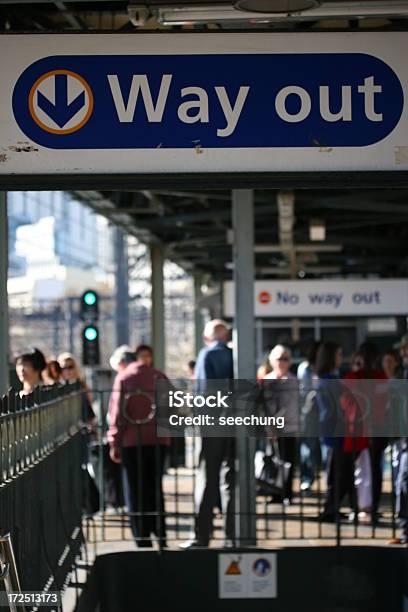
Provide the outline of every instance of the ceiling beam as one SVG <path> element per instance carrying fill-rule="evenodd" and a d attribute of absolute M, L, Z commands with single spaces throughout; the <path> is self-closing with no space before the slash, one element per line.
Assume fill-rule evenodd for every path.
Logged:
<path fill-rule="evenodd" d="M 314 201 L 306 204 L 318 209 L 331 210 L 363 211 L 369 213 L 380 213 L 384 215 L 392 214 L 405 215 L 408 217 L 408 197 L 406 204 L 397 204 L 388 201 L 376 202 L 369 200 L 362 200 L 357 197 L 351 196 L 350 195 L 341 199 L 317 199 Z M 306 212 L 306 209 L 299 208 L 300 212 Z"/>
<path fill-rule="evenodd" d="M 66 6 L 63 1 L 59 0 L 54 0 L 54 4 L 65 19 L 73 29 L 77 29 L 79 30 L 83 29 L 87 29 L 82 21 L 77 18 L 72 12 L 68 11 Z"/>
<path fill-rule="evenodd" d="M 343 244 L 329 244 L 311 243 L 309 244 L 296 244 L 292 247 L 286 247 L 285 245 L 277 244 L 259 244 L 255 246 L 255 253 L 275 253 L 284 252 L 293 248 L 297 253 L 306 252 L 333 253 L 337 253 L 343 250 Z"/>
<path fill-rule="evenodd" d="M 303 271 L 307 274 L 333 274 L 340 273 L 343 267 L 339 266 L 303 266 L 298 269 Z M 287 266 L 282 267 L 278 266 L 272 267 L 261 267 L 257 268 L 257 272 L 262 275 L 267 274 L 296 278 L 296 276 L 293 276 L 291 268 Z"/>

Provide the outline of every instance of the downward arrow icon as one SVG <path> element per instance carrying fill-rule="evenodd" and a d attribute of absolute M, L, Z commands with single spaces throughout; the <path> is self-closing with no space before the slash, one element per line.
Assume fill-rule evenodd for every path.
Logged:
<path fill-rule="evenodd" d="M 62 128 L 82 109 L 86 102 L 85 99 L 85 92 L 83 91 L 73 100 L 68 105 L 68 93 L 67 89 L 68 81 L 68 76 L 65 74 L 55 74 L 55 99 L 54 103 L 51 101 L 39 91 L 37 93 L 37 106 L 45 113 L 61 128 Z"/>

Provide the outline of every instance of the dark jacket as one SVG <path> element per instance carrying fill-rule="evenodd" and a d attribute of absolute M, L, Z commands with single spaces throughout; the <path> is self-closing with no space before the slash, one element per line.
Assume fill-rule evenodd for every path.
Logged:
<path fill-rule="evenodd" d="M 166 437 L 157 438 L 157 421 L 152 409 L 154 402 L 158 380 L 167 381 L 165 374 L 160 371 L 136 361 L 129 364 L 126 368 L 116 376 L 114 383 L 109 405 L 109 427 L 107 436 L 110 447 L 128 447 L 140 445 L 155 446 L 157 439 L 160 444 L 168 445 L 171 441 Z M 138 425 L 134 424 L 145 420 L 144 424 Z"/>
<path fill-rule="evenodd" d="M 341 392 L 341 383 L 339 379 L 332 374 L 326 374 L 318 378 L 316 389 L 316 402 L 318 407 L 320 436 L 323 438 L 324 442 L 327 446 L 341 448 L 343 443 L 344 426 L 343 415 L 340 404 Z"/>
<path fill-rule="evenodd" d="M 202 348 L 197 358 L 195 373 L 195 377 L 197 382 L 197 386 L 200 387 L 200 381 L 215 380 L 233 380 L 233 357 L 232 350 L 223 342 L 216 342 L 210 346 Z"/>

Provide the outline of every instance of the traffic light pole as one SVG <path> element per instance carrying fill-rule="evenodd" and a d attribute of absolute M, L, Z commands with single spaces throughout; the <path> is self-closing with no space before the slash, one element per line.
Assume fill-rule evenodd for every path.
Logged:
<path fill-rule="evenodd" d="M 7 193 L 0 191 L 0 396 L 8 391 L 9 381 L 9 329 L 8 306 L 7 281 L 8 277 L 8 227 L 7 204 Z"/>
<path fill-rule="evenodd" d="M 75 353 L 74 329 L 75 324 L 74 313 L 74 302 L 78 298 L 68 297 L 68 310 L 69 340 L 69 352 L 73 354 Z"/>

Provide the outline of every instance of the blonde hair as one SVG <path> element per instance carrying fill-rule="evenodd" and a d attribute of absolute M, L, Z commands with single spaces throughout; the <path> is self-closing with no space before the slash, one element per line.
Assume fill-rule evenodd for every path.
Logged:
<path fill-rule="evenodd" d="M 73 363 L 75 375 L 75 379 L 79 381 L 88 398 L 90 405 L 92 405 L 92 394 L 90 389 L 86 381 L 85 375 L 83 374 L 78 365 L 77 361 L 72 353 L 68 352 L 64 352 L 58 355 L 57 360 L 62 368 L 63 361 L 70 361 Z"/>
<path fill-rule="evenodd" d="M 290 362 L 292 359 L 292 353 L 289 347 L 286 346 L 281 344 L 278 344 L 270 351 L 269 356 L 269 361 L 272 365 L 272 362 L 276 360 L 285 352 L 288 356 Z"/>
<path fill-rule="evenodd" d="M 75 374 L 75 378 L 79 380 L 85 387 L 86 385 L 85 377 L 84 375 L 81 371 L 79 367 L 76 359 L 72 353 L 68 352 L 64 352 L 60 354 L 59 354 L 57 358 L 57 360 L 59 363 L 62 368 L 62 366 L 63 362 L 68 361 L 68 360 L 72 362 L 74 367 Z"/>

